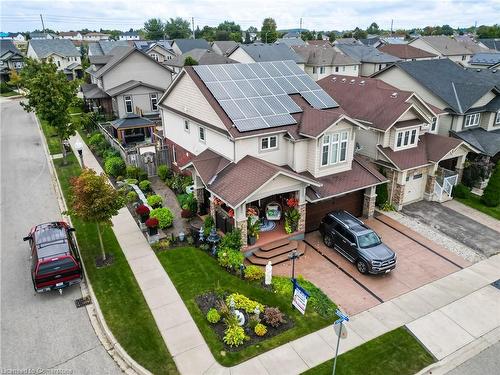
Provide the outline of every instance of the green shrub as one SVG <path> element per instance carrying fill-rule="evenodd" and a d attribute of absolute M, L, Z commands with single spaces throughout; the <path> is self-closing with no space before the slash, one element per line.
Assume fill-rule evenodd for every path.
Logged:
<path fill-rule="evenodd" d="M 159 195 L 149 195 L 151 196 L 147 197 L 147 203 L 153 208 L 158 208 L 162 206 L 163 202 L 163 200 L 161 196 Z"/>
<path fill-rule="evenodd" d="M 388 202 L 384 202 L 381 207 L 380 206 L 381 210 L 386 211 L 394 211 L 396 210 L 395 206 L 392 203 Z"/>
<path fill-rule="evenodd" d="M 148 180 L 144 180 L 139 183 L 139 188 L 144 192 L 152 191 L 151 190 L 151 182 Z"/>
<path fill-rule="evenodd" d="M 213 217 L 210 215 L 209 215 L 205 218 L 203 228 L 204 226 L 204 236 L 207 237 L 210 233 L 211 229 L 215 226 L 215 223 Z"/>
<path fill-rule="evenodd" d="M 470 191 L 468 187 L 460 183 L 454 187 L 453 186 L 452 195 L 454 197 L 467 199 L 470 195 Z"/>
<path fill-rule="evenodd" d="M 140 168 L 130 165 L 129 164 L 126 168 L 126 174 L 127 178 L 132 179 L 138 180 L 139 176 Z"/>
<path fill-rule="evenodd" d="M 111 157 L 107 159 L 106 158 L 105 165 L 105 169 L 104 167 L 106 173 L 114 177 L 121 175 L 125 172 L 125 167 L 126 169 L 125 163 L 121 157 Z"/>
<path fill-rule="evenodd" d="M 111 148 L 106 147 L 103 152 L 103 158 L 106 159 L 113 157 L 120 157 L 120 153 L 116 150 L 110 147 Z"/>
<path fill-rule="evenodd" d="M 225 335 L 223 339 L 224 343 L 225 343 L 231 347 L 236 347 L 241 345 L 245 342 L 244 341 L 248 339 L 245 333 L 243 328 L 237 325 L 231 325 L 224 331 Z"/>
<path fill-rule="evenodd" d="M 159 178 L 164 181 L 166 180 L 169 174 L 169 169 L 167 165 L 159 165 L 157 169 L 157 173 Z"/>
<path fill-rule="evenodd" d="M 225 249 L 219 248 L 217 255 L 219 265 L 225 268 L 232 270 L 237 270 L 244 261 L 244 254 L 239 251 L 229 249 Z"/>
<path fill-rule="evenodd" d="M 260 280 L 265 277 L 264 276 L 264 271 L 261 267 L 254 265 L 250 265 L 246 267 L 244 271 L 244 275 L 245 279 L 250 280 Z"/>
<path fill-rule="evenodd" d="M 104 136 L 100 133 L 95 133 L 88 138 L 88 142 L 89 146 L 92 150 L 96 150 L 99 146 L 105 143 L 107 143 Z"/>
<path fill-rule="evenodd" d="M 264 321 L 271 326 L 276 328 L 277 327 L 285 322 L 283 313 L 276 307 L 266 307 L 264 311 Z"/>
<path fill-rule="evenodd" d="M 160 228 L 163 229 L 171 227 L 173 223 L 173 215 L 169 208 L 163 207 L 165 208 L 157 208 L 153 209 L 150 213 L 150 218 L 154 218 L 158 219 Z"/>
<path fill-rule="evenodd" d="M 194 213 L 197 211 L 198 206 L 197 201 L 193 193 L 189 193 L 191 194 L 179 194 L 178 197 L 179 203 L 181 207 L 181 208 L 186 209 Z"/>
<path fill-rule="evenodd" d="M 231 250 L 240 251 L 242 247 L 242 245 L 241 230 L 236 228 L 230 232 L 225 234 L 223 238 L 221 239 L 220 248 L 225 250 L 229 249 Z"/>
<path fill-rule="evenodd" d="M 146 172 L 141 169 L 139 170 L 138 179 L 139 181 L 143 181 L 148 179 L 148 176 L 147 172 Z"/>
<path fill-rule="evenodd" d="M 131 204 L 136 202 L 138 199 L 138 194 L 134 191 L 129 191 L 126 196 L 127 202 Z"/>
<path fill-rule="evenodd" d="M 490 177 L 488 184 L 484 190 L 481 199 L 482 203 L 489 207 L 495 207 L 500 205 L 500 161 L 499 161 Z"/>
<path fill-rule="evenodd" d="M 1 82 L 0 85 L 0 93 L 8 93 L 12 91 L 11 87 L 5 82 Z"/>
<path fill-rule="evenodd" d="M 376 195 L 377 193 L 376 200 L 376 206 L 378 207 L 382 207 L 387 201 L 388 203 L 388 189 L 387 184 L 376 185 Z"/>
<path fill-rule="evenodd" d="M 206 316 L 208 321 L 213 324 L 214 324 L 220 321 L 221 317 L 217 310 L 215 308 L 211 308 L 208 312 Z"/>
<path fill-rule="evenodd" d="M 256 335 L 261 337 L 265 335 L 267 332 L 267 327 L 263 324 L 259 323 L 255 326 L 254 331 Z"/>
<path fill-rule="evenodd" d="M 258 323 L 259 325 L 260 321 L 259 317 L 254 314 L 249 314 L 248 323 L 248 327 L 252 330 L 254 330 L 257 325 Z"/>
<path fill-rule="evenodd" d="M 246 312 L 250 314 L 250 313 L 254 313 L 255 309 L 258 307 L 261 312 L 264 311 L 265 306 L 262 304 L 258 302 L 254 301 L 243 295 L 238 293 L 234 293 L 229 295 L 226 299 L 226 304 L 229 306 L 232 297 L 233 301 L 234 299 L 236 309 L 242 309 Z"/>

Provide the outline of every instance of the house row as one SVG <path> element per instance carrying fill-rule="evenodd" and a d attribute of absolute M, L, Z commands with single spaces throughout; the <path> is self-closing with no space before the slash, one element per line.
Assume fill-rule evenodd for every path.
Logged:
<path fill-rule="evenodd" d="M 80 49 L 76 47 L 70 40 L 64 39 L 31 39 L 28 44 L 27 57 L 43 61 L 52 61 L 57 66 L 58 70 L 63 72 L 70 79 L 81 78 L 83 75 L 81 63 L 81 56 Z"/>
<path fill-rule="evenodd" d="M 14 70 L 18 72 L 22 69 L 24 65 L 23 61 L 24 57 L 21 52 L 17 49 L 12 40 L 0 40 L 0 81 L 5 82 L 9 80 L 10 71 Z"/>

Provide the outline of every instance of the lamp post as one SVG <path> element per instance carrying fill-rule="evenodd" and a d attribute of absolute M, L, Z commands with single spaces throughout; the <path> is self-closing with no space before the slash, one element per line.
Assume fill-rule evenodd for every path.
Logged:
<path fill-rule="evenodd" d="M 288 257 L 292 260 L 292 281 L 294 278 L 295 260 L 295 259 L 299 258 L 299 254 L 296 249 L 292 250 Z"/>
<path fill-rule="evenodd" d="M 75 149 L 77 150 L 79 158 L 80 158 L 82 168 L 84 168 L 83 153 L 83 145 L 78 139 L 75 144 Z"/>

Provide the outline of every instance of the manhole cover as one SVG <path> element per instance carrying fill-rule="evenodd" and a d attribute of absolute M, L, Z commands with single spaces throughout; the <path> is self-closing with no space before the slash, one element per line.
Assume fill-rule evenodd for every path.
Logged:
<path fill-rule="evenodd" d="M 85 296 L 87 297 L 80 298 L 75 300 L 75 304 L 77 308 L 78 308 L 91 304 L 92 301 L 91 300 L 90 296 Z"/>
<path fill-rule="evenodd" d="M 491 285 L 500 290 L 500 279 L 496 281 L 491 283 Z"/>

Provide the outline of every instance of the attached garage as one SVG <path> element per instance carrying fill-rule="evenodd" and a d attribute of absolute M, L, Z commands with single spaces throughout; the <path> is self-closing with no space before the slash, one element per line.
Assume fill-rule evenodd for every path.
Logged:
<path fill-rule="evenodd" d="M 425 173 L 419 173 L 408 176 L 406 179 L 406 182 L 404 192 L 403 204 L 405 204 L 423 199 L 425 188 L 427 176 Z"/>
<path fill-rule="evenodd" d="M 321 220 L 328 212 L 339 210 L 345 210 L 358 217 L 362 216 L 364 195 L 364 189 L 362 189 L 357 191 L 325 200 L 315 203 L 308 203 L 306 207 L 306 232 L 310 232 L 318 229 Z"/>

